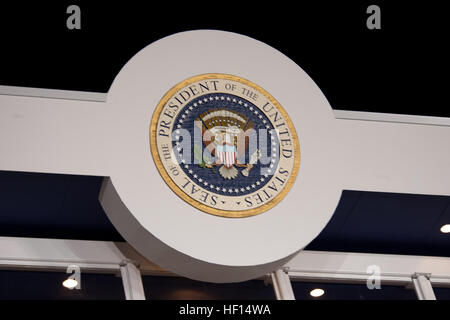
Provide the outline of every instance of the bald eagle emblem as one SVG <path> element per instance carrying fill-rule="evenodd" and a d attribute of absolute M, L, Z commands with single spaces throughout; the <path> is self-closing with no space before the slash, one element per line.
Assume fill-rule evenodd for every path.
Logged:
<path fill-rule="evenodd" d="M 238 168 L 244 168 L 240 171 L 243 176 L 248 177 L 250 171 L 262 155 L 258 149 L 251 155 L 248 163 L 244 163 L 245 159 L 245 154 L 249 144 L 249 138 L 253 125 L 252 121 L 249 121 L 247 117 L 232 110 L 224 109 L 211 109 L 200 114 L 199 118 L 196 119 L 195 124 L 201 130 L 203 144 L 213 157 L 206 157 L 206 161 L 201 162 L 202 167 L 214 169 L 214 167 L 218 167 L 219 174 L 225 179 L 234 179 L 238 176 L 239 172 Z"/>

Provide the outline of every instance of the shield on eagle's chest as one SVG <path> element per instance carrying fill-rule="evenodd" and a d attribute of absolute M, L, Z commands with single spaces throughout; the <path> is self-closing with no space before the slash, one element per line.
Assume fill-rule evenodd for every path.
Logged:
<path fill-rule="evenodd" d="M 240 162 L 243 155 L 244 157 L 248 146 L 248 140 L 246 137 L 253 128 L 253 122 L 249 121 L 247 117 L 233 110 L 223 109 L 211 109 L 200 114 L 196 121 L 196 126 L 200 128 L 203 136 L 202 140 L 205 147 L 214 158 L 206 160 L 205 166 L 212 168 L 215 166 L 219 167 L 218 172 L 222 178 L 228 180 L 237 178 L 239 171 L 235 166 L 242 167 L 246 165 Z M 242 172 L 245 177 L 247 172 Z"/>
<path fill-rule="evenodd" d="M 224 145 L 220 145 L 216 146 L 216 155 L 218 159 L 226 168 L 230 168 L 231 166 L 235 164 L 237 156 L 236 149 L 235 145 L 230 145 L 226 144 Z"/>

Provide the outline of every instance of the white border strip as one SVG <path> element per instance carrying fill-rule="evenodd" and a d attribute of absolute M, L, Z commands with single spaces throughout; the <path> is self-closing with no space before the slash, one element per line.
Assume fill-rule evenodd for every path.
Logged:
<path fill-rule="evenodd" d="M 423 116 L 398 114 L 384 113 L 365 112 L 342 110 L 333 110 L 336 119 L 372 121 L 401 123 L 445 126 L 450 126 L 450 118 L 443 117 Z M 106 102 L 107 98 L 107 93 L 65 90 L 10 86 L 4 86 L 0 85 L 0 95 L 7 95 L 20 96 L 74 100 L 101 102 Z"/>
<path fill-rule="evenodd" d="M 105 263 L 99 262 L 80 262 L 76 260 L 70 261 L 71 260 L 65 261 L 37 260 L 11 259 L 6 259 L 0 258 L 0 270 L 9 270 L 7 269 L 16 270 L 39 271 L 60 271 L 66 272 L 67 268 L 71 265 L 75 265 L 81 268 L 83 272 L 96 273 L 118 273 L 121 269 L 120 264 Z"/>
<path fill-rule="evenodd" d="M 35 88 L 27 87 L 5 86 L 0 86 L 0 95 L 26 96 L 28 97 L 51 98 L 58 99 L 73 100 L 77 100 L 99 102 L 105 102 L 107 98 L 107 93 L 94 92 L 76 91 L 65 90 L 49 89 Z"/>
<path fill-rule="evenodd" d="M 128 265 L 132 272 L 136 271 L 130 263 L 133 261 L 139 265 L 139 272 L 144 275 L 169 276 L 177 276 L 147 260 L 126 242 L 112 242 L 76 240 L 0 237 L 0 269 L 29 270 L 65 270 L 69 264 L 75 264 L 86 270 L 113 273 Z M 412 277 L 418 273 L 425 273 L 430 274 L 431 284 L 446 287 L 450 287 L 450 257 L 394 255 L 362 253 L 314 251 L 301 251 L 281 269 L 295 281 L 311 281 L 364 283 L 372 274 L 367 271 L 369 266 L 379 266 L 381 282 L 403 285 L 412 283 Z"/>
<path fill-rule="evenodd" d="M 397 114 L 385 113 L 363 112 L 343 110 L 334 110 L 335 119 L 358 120 L 371 121 L 390 122 L 399 123 L 418 124 L 427 125 L 446 126 L 450 126 L 450 118 L 443 117 L 423 116 L 411 115 Z"/>

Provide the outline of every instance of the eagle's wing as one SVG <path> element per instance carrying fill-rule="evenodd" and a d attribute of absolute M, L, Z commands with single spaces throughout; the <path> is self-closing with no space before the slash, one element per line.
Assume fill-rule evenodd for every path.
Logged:
<path fill-rule="evenodd" d="M 251 130 L 253 130 L 253 126 L 252 122 L 249 122 L 247 126 L 247 127 L 246 131 L 242 130 L 238 136 L 237 143 L 237 158 L 238 160 L 243 156 L 248 148 L 250 137 Z"/>
<path fill-rule="evenodd" d="M 208 149 L 211 154 L 211 155 L 215 156 L 215 144 L 213 143 L 215 138 L 215 135 L 209 130 L 204 127 L 201 123 L 202 122 L 196 122 L 197 126 L 198 126 L 202 133 L 202 139 L 203 143 L 207 149 Z"/>

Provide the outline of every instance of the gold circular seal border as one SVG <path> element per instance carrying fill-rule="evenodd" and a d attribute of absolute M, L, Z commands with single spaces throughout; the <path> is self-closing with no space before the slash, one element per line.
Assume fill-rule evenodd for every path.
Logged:
<path fill-rule="evenodd" d="M 177 84 L 168 91 L 159 102 L 152 116 L 150 128 L 150 147 L 153 159 L 160 174 L 163 179 L 173 192 L 175 192 L 180 198 L 194 207 L 202 211 L 213 215 L 230 218 L 240 218 L 252 216 L 262 213 L 272 208 L 280 202 L 288 193 L 295 181 L 299 170 L 300 160 L 300 149 L 297 134 L 290 118 L 282 106 L 264 89 L 248 80 L 233 75 L 218 73 L 208 73 L 191 77 Z M 241 83 L 250 87 L 262 94 L 279 110 L 288 125 L 294 145 L 294 163 L 291 175 L 286 183 L 286 185 L 273 199 L 262 205 L 256 208 L 241 211 L 227 210 L 223 210 L 210 207 L 190 197 L 176 185 L 166 171 L 159 156 L 156 141 L 157 124 L 161 113 L 165 105 L 175 94 L 179 90 L 195 82 L 210 79 L 220 79 L 229 80 Z"/>

